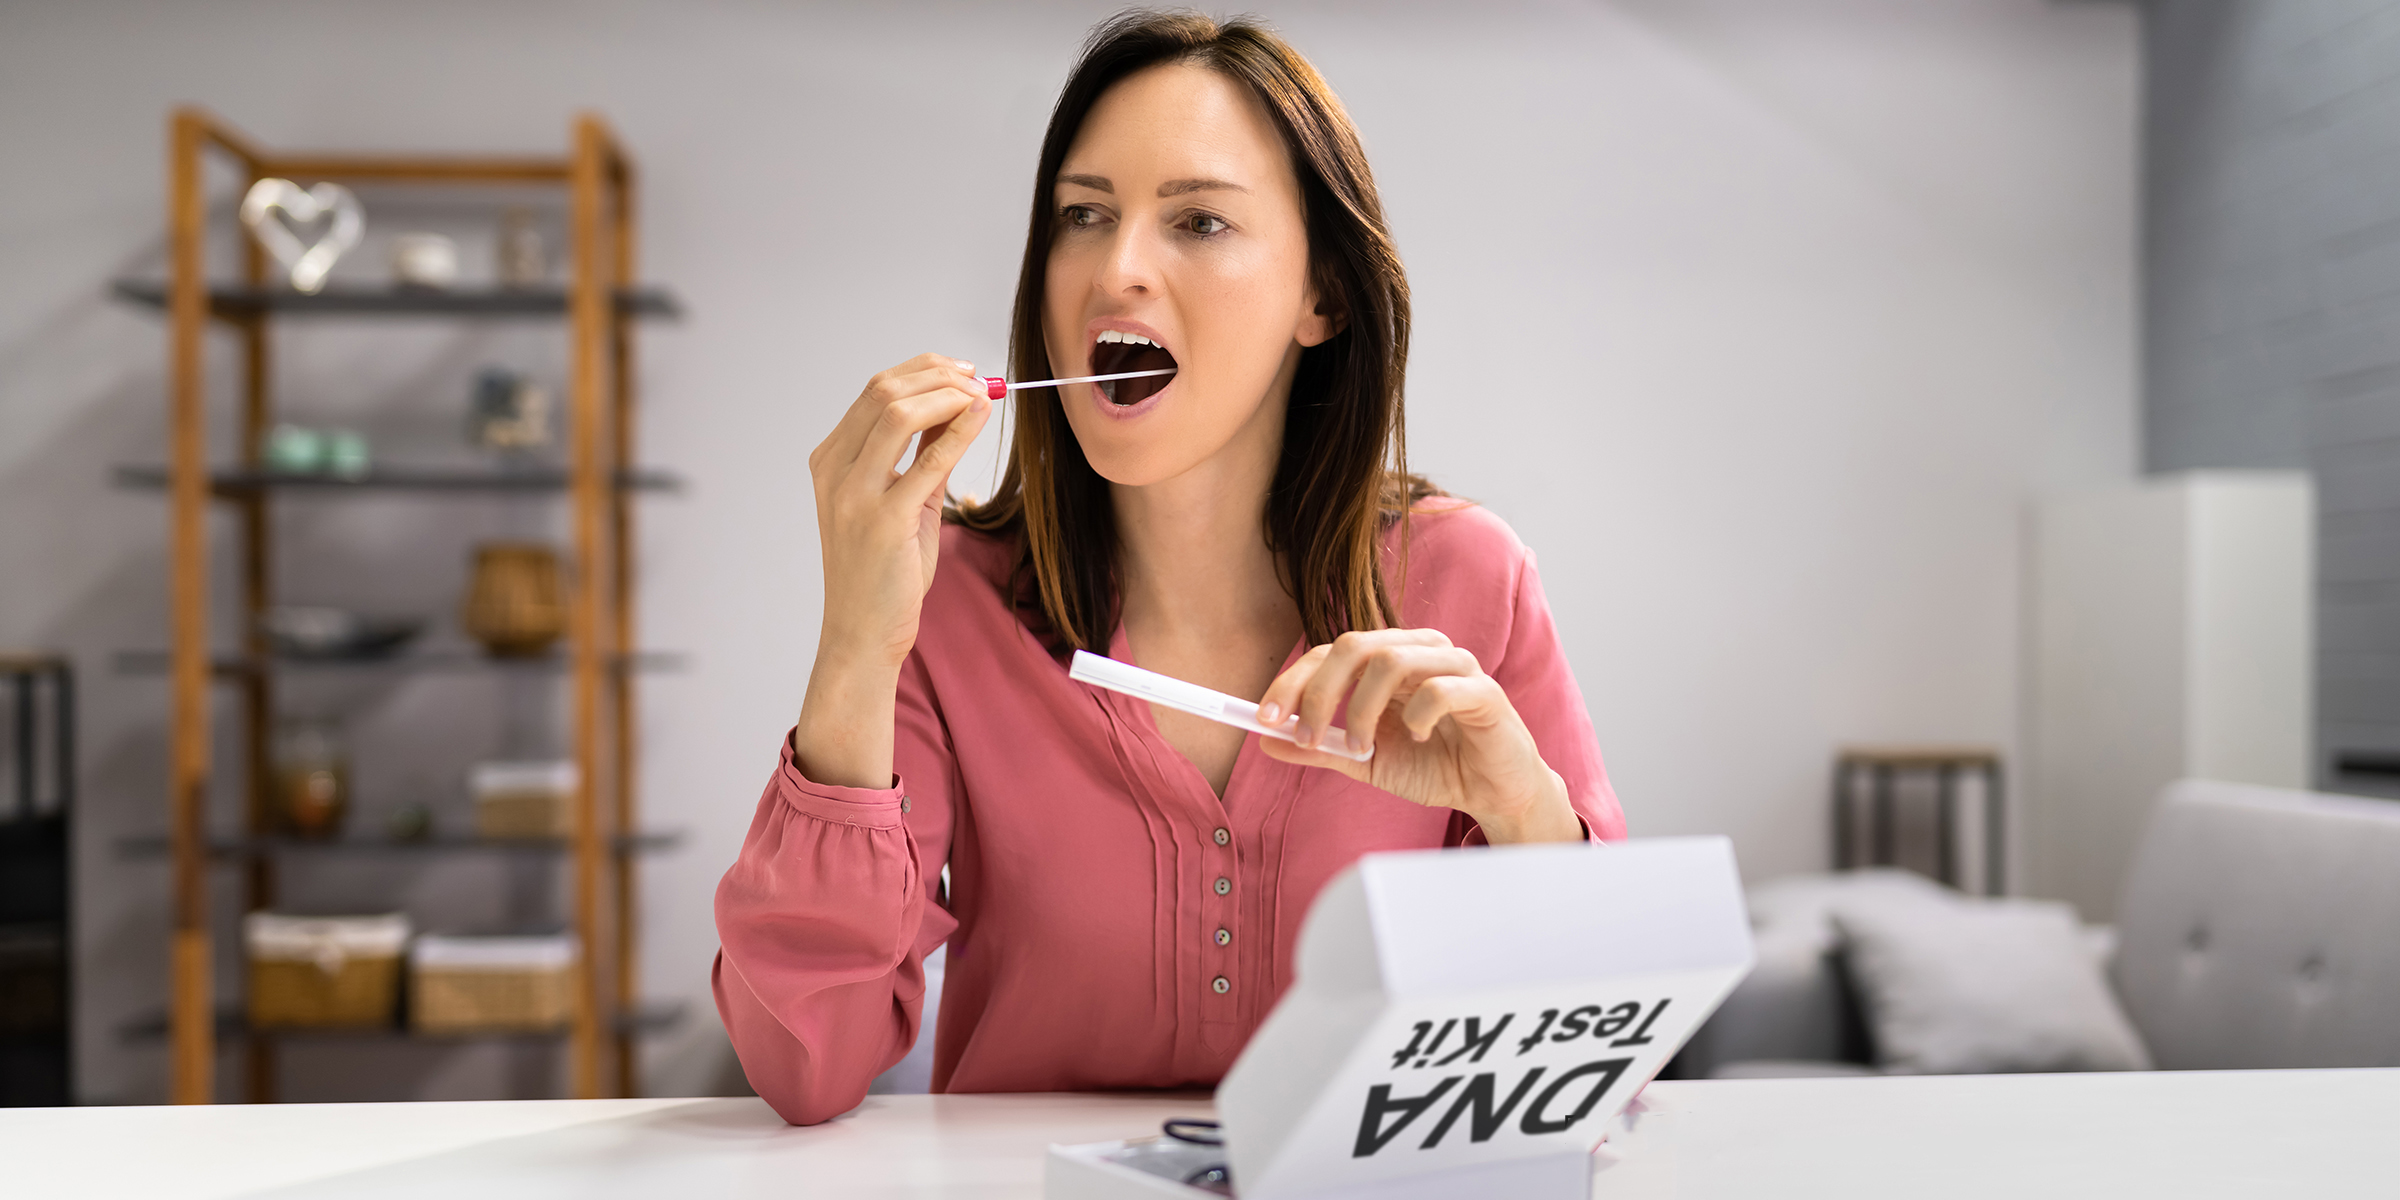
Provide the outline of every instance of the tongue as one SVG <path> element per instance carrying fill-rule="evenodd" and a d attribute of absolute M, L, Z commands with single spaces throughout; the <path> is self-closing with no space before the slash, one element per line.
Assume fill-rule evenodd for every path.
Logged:
<path fill-rule="evenodd" d="M 1092 373 L 1101 374 L 1168 369 L 1177 365 L 1171 355 L 1155 346 L 1116 342 L 1096 344 L 1093 351 Z M 1137 404 L 1165 387 L 1175 376 L 1163 375 L 1104 382 L 1098 385 L 1105 397 L 1121 407 Z"/>

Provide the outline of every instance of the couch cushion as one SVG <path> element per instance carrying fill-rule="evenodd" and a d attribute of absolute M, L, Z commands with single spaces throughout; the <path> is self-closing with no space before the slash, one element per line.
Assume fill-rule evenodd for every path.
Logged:
<path fill-rule="evenodd" d="M 1865 1006 L 1880 1065 L 1888 1072 L 1929 1074 L 2146 1069 L 2150 1064 L 2141 1042 L 2111 994 L 2072 909 L 2060 903 L 1960 897 L 1912 904 L 1843 904 L 1834 913 L 1845 940 L 1847 967 Z"/>
<path fill-rule="evenodd" d="M 1722 1080 L 1871 1077 L 1880 1074 L 1875 1068 L 1859 1063 L 1810 1059 L 1751 1059 L 1733 1061 L 1720 1065 L 1709 1073 L 1708 1078 Z"/>
<path fill-rule="evenodd" d="M 2116 983 L 2125 1006 L 2162 1068 L 2186 1069 L 2400 1066 L 2400 803 L 2232 784 L 2186 781 L 2167 789 L 2139 845 L 2119 907 Z"/>

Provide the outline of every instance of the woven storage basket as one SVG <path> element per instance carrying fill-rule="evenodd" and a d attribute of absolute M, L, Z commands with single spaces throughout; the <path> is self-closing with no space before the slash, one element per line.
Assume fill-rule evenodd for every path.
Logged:
<path fill-rule="evenodd" d="M 470 775 L 470 791 L 475 800 L 477 833 L 488 838 L 569 838 L 576 832 L 572 800 L 578 778 L 574 763 L 566 761 L 550 762 L 490 762 L 478 764 Z"/>
<path fill-rule="evenodd" d="M 410 956 L 410 1008 L 412 1028 L 429 1033 L 555 1030 L 570 1019 L 576 947 L 572 937 L 420 937 Z"/>
<path fill-rule="evenodd" d="M 252 1027 L 367 1027 L 392 1025 L 396 1018 L 401 958 L 409 936 L 409 922 L 402 913 L 352 917 L 301 917 L 256 911 L 245 918 L 244 937 L 249 966 L 248 1013 Z"/>

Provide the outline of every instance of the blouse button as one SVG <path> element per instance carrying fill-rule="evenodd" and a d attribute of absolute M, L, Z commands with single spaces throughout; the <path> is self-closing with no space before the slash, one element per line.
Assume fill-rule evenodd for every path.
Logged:
<path fill-rule="evenodd" d="M 1221 876 L 1216 879 L 1213 886 L 1215 893 L 1220 896 L 1228 895 L 1232 888 L 1230 880 Z"/>
<path fill-rule="evenodd" d="M 908 814 L 911 810 L 911 798 L 905 795 L 901 799 L 900 809 L 903 814 Z"/>
<path fill-rule="evenodd" d="M 1221 995 L 1229 992 L 1231 986 L 1229 980 L 1222 976 L 1218 976 L 1213 981 L 1211 986 L 1214 992 Z"/>
<path fill-rule="evenodd" d="M 1220 947 L 1228 945 L 1232 939 L 1230 931 L 1224 928 L 1218 928 L 1214 934 L 1214 943 Z"/>
<path fill-rule="evenodd" d="M 1226 846 L 1231 842 L 1231 836 L 1229 830 L 1222 828 L 1217 828 L 1213 835 L 1215 843 L 1220 846 Z"/>

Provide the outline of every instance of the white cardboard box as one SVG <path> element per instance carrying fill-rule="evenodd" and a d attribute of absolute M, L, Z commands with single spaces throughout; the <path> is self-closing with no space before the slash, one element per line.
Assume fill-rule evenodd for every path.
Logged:
<path fill-rule="evenodd" d="M 1372 854 L 1329 884 L 1310 910 L 1297 948 L 1296 979 L 1230 1070 L 1216 1094 L 1236 1194 L 1246 1200 L 1396 1200 L 1464 1194 L 1585 1200 L 1594 1150 L 1607 1126 L 1734 987 L 1753 962 L 1748 923 L 1730 842 L 1709 838 Z M 1126 1143 L 1051 1147 L 1045 1194 L 1052 1200 L 1211 1195 L 1109 1160 Z"/>

